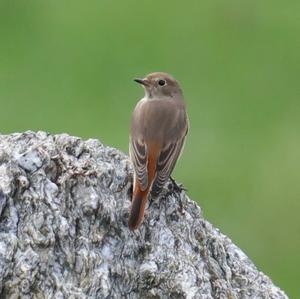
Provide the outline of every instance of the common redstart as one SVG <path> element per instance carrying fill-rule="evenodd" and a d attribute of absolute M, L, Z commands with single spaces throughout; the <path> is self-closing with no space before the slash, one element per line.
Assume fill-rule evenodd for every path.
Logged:
<path fill-rule="evenodd" d="M 183 147 L 188 130 L 188 119 L 183 94 L 178 82 L 170 74 L 159 72 L 148 74 L 144 79 L 135 79 L 135 81 L 143 86 L 145 91 L 145 95 L 137 104 L 132 115 L 129 147 L 130 157 L 134 167 L 134 180 L 131 211 L 129 218 L 128 225 L 131 230 L 137 229 L 143 221 L 145 208 L 149 194 L 157 196 L 170 176 Z"/>

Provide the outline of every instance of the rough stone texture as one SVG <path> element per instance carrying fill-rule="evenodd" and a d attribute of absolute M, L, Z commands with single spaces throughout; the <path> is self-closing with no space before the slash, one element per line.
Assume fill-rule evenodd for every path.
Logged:
<path fill-rule="evenodd" d="M 169 184 L 158 199 L 153 200 L 140 229 L 131 233 L 127 227 L 132 179 L 132 170 L 127 156 L 115 149 L 104 146 L 97 140 L 84 140 L 64 134 L 54 136 L 41 132 L 27 132 L 22 134 L 0 135 L 0 298 L 196 298 L 288 298 L 285 294 L 273 284 L 269 278 L 259 271 L 241 250 L 202 217 L 200 208 L 181 191 Z"/>

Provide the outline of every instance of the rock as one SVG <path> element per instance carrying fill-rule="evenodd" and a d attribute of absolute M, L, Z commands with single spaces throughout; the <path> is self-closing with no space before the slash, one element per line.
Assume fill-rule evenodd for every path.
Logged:
<path fill-rule="evenodd" d="M 151 199 L 151 205 L 147 210 L 144 223 L 137 231 L 130 231 L 127 226 L 132 186 L 132 168 L 127 156 L 118 150 L 105 146 L 98 141 L 92 139 L 85 141 L 79 138 L 66 135 L 52 135 L 42 132 L 27 132 L 19 134 L 0 135 L 0 298 L 127 298 L 232 298 L 287 298 L 283 291 L 276 287 L 268 277 L 259 271 L 246 255 L 225 236 L 204 219 L 198 206 L 170 181 L 158 199 Z"/>

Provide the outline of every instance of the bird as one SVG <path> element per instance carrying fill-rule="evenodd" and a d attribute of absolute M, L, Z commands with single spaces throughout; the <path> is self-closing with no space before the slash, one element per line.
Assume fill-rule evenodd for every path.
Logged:
<path fill-rule="evenodd" d="M 144 97 L 137 103 L 132 114 L 129 141 L 129 156 L 134 168 L 133 187 L 131 206 L 128 222 L 128 226 L 130 230 L 135 230 L 143 223 L 145 208 L 149 195 L 156 197 L 161 191 L 164 185 L 169 178 L 182 151 L 188 131 L 189 123 L 183 93 L 178 81 L 168 73 L 160 72 L 148 74 L 144 79 L 134 79 L 134 81 L 142 85 L 144 89 L 145 93 Z"/>

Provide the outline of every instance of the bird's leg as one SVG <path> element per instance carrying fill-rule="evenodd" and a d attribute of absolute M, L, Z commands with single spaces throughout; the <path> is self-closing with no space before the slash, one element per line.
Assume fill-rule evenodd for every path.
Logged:
<path fill-rule="evenodd" d="M 187 189 L 182 185 L 184 184 L 177 184 L 175 180 L 170 176 L 170 179 L 173 185 L 174 192 L 175 191 L 179 192 L 183 191 L 187 191 Z"/>
<path fill-rule="evenodd" d="M 148 199 L 148 207 L 149 209 L 152 205 L 154 203 L 158 200 L 159 194 L 154 194 L 151 192 L 149 192 Z"/>
<path fill-rule="evenodd" d="M 180 184 L 178 185 L 175 180 L 171 177 L 170 178 L 170 179 L 173 185 L 173 189 L 175 192 L 179 192 L 180 193 L 179 198 L 179 209 L 178 209 L 181 214 L 185 214 L 184 206 L 182 201 L 182 197 L 180 196 L 182 196 L 181 191 L 187 191 L 187 189 L 182 186 L 184 185 Z"/>
<path fill-rule="evenodd" d="M 154 201 L 152 196 L 151 195 L 151 191 L 148 196 L 148 210 L 152 205 L 152 204 Z"/>

